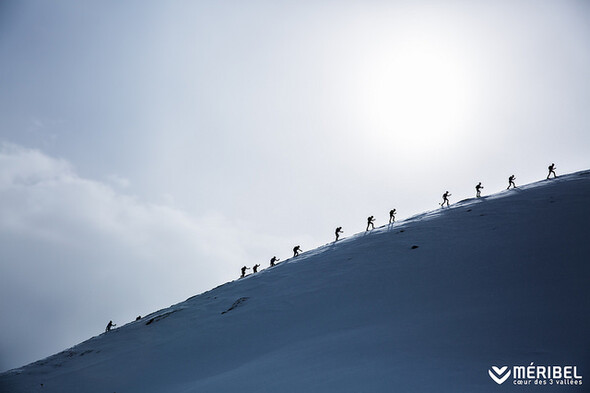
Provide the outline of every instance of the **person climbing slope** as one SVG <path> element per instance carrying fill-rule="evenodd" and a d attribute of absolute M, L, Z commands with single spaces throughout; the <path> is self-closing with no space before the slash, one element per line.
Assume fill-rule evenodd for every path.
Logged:
<path fill-rule="evenodd" d="M 557 177 L 555 171 L 556 168 L 554 163 L 552 163 L 548 168 L 549 172 L 547 178 L 548 179 L 550 178 L 551 174 L 553 174 L 555 179 Z"/>
<path fill-rule="evenodd" d="M 109 332 L 112 328 L 116 326 L 116 324 L 113 324 L 112 320 L 110 321 L 109 322 L 106 327 L 105 332 Z"/>
<path fill-rule="evenodd" d="M 374 229 L 374 222 L 375 220 L 373 216 L 369 216 L 367 219 L 367 226 L 366 231 L 369 231 L 369 227 L 371 227 L 371 229 Z"/>
<path fill-rule="evenodd" d="M 342 232 L 343 234 L 342 227 L 337 227 L 335 231 L 335 241 L 338 241 L 339 240 L 339 236 Z"/>
<path fill-rule="evenodd" d="M 477 198 L 481 197 L 481 189 L 483 189 L 484 188 L 481 183 L 480 181 L 476 186 L 475 188 L 476 190 L 476 196 Z"/>
<path fill-rule="evenodd" d="M 515 178 L 516 179 L 515 175 L 511 175 L 508 180 L 509 180 L 509 185 L 507 189 L 507 190 L 510 189 L 511 185 L 514 188 L 516 188 L 516 186 L 514 182 Z"/>
<path fill-rule="evenodd" d="M 273 256 L 270 261 L 270 265 L 271 267 L 275 266 L 276 262 L 278 262 L 280 259 L 275 256 Z"/>
<path fill-rule="evenodd" d="M 245 266 L 244 265 L 241 269 L 241 278 L 245 277 L 246 273 L 246 269 L 247 270 L 251 269 Z"/>
<path fill-rule="evenodd" d="M 390 209 L 389 216 L 389 224 L 391 224 L 395 222 L 395 218 L 396 210 L 395 208 L 391 210 Z"/>
<path fill-rule="evenodd" d="M 445 203 L 447 204 L 447 207 L 449 207 L 449 201 L 448 197 L 452 195 L 452 194 L 449 193 L 449 191 L 447 191 L 443 194 L 442 199 L 443 197 L 443 201 L 440 205 L 442 206 L 440 207 L 444 207 Z"/>

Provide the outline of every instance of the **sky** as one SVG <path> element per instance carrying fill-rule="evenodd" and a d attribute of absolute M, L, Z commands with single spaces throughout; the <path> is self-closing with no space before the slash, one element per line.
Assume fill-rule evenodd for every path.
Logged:
<path fill-rule="evenodd" d="M 120 325 L 238 277 L 241 266 L 266 265 L 273 255 L 286 260 L 296 244 L 306 251 L 333 240 L 334 228 L 342 225 L 345 237 L 365 229 L 367 216 L 375 215 L 377 226 L 387 223 L 389 210 L 396 207 L 398 220 L 438 207 L 443 191 L 451 191 L 451 203 L 474 196 L 477 182 L 484 184 L 483 194 L 502 191 L 514 173 L 517 185 L 546 178 L 548 164 L 555 162 L 558 174 L 590 168 L 590 3 L 583 1 L 462 1 L 458 0 L 378 1 L 104 1 L 98 2 L 11 0 L 0 2 L 0 313 L 0 371 L 38 360 L 102 332 L 109 319 Z"/>

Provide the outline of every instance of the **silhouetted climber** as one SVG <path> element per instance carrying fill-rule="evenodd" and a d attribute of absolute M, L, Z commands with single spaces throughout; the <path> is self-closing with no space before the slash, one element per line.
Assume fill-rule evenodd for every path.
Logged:
<path fill-rule="evenodd" d="M 452 195 L 452 194 L 449 193 L 449 191 L 447 191 L 443 194 L 442 199 L 443 197 L 443 201 L 440 205 L 442 206 L 440 207 L 444 207 L 445 203 L 447 204 L 447 207 L 449 207 L 449 202 L 448 197 Z"/>
<path fill-rule="evenodd" d="M 551 174 L 553 174 L 555 179 L 557 177 L 555 171 L 556 168 L 554 163 L 553 163 L 548 167 L 549 173 L 546 179 L 549 179 Z"/>
<path fill-rule="evenodd" d="M 335 231 L 335 241 L 338 241 L 339 240 L 339 236 L 342 232 L 343 234 L 342 227 L 337 227 Z"/>
<path fill-rule="evenodd" d="M 255 264 L 253 267 L 253 273 L 257 273 L 259 271 L 257 270 L 260 265 L 261 264 Z"/>
<path fill-rule="evenodd" d="M 294 255 L 292 256 L 295 257 L 299 255 L 300 251 L 302 251 L 299 245 L 298 245 L 293 248 Z"/>
<path fill-rule="evenodd" d="M 273 256 L 270 261 L 270 265 L 271 267 L 275 266 L 276 262 L 278 262 L 280 259 L 275 256 Z"/>
<path fill-rule="evenodd" d="M 515 189 L 516 187 L 516 186 L 514 182 L 515 178 L 516 179 L 515 175 L 511 175 L 508 180 L 509 180 L 509 185 L 507 189 L 511 189 L 510 188 L 512 185 Z"/>
<path fill-rule="evenodd" d="M 391 224 L 395 222 L 395 219 L 396 209 L 391 209 L 389 213 L 389 224 Z"/>
<path fill-rule="evenodd" d="M 111 329 L 111 328 L 116 326 L 116 324 L 113 324 L 112 320 L 110 321 L 109 322 L 106 327 L 105 332 L 109 332 Z"/>
<path fill-rule="evenodd" d="M 246 269 L 247 270 L 251 269 L 245 266 L 244 265 L 241 269 L 241 278 L 245 277 L 246 273 Z"/>
<path fill-rule="evenodd" d="M 370 231 L 369 230 L 370 225 L 373 230 L 374 228 L 374 220 L 375 220 L 373 216 L 369 216 L 367 219 L 367 226 L 366 231 Z"/>
<path fill-rule="evenodd" d="M 476 196 L 477 198 L 481 197 L 481 189 L 485 188 L 481 185 L 481 182 L 480 182 L 476 185 L 475 190 L 476 188 Z"/>

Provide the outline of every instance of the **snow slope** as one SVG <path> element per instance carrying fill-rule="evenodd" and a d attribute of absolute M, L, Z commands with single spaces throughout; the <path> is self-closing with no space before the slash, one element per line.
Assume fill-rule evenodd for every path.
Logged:
<path fill-rule="evenodd" d="M 590 376 L 590 170 L 559 177 L 482 198 L 462 201 L 447 208 L 426 212 L 399 223 L 331 243 L 243 279 L 231 282 L 80 344 L 44 360 L 0 375 L 1 392 L 185 392 L 419 392 L 588 391 Z M 574 365 L 585 379 L 582 386 L 557 386 L 527 387 L 495 383 L 487 374 L 492 366 L 531 364 Z"/>

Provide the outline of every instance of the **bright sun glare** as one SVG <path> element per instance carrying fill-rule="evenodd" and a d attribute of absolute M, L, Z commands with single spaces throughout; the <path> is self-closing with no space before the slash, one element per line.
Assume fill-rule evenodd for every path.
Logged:
<path fill-rule="evenodd" d="M 462 59 L 447 45 L 442 44 L 440 40 L 433 40 L 425 38 L 405 41 L 391 52 L 377 54 L 366 68 L 363 101 L 368 122 L 372 127 L 371 131 L 382 140 L 394 142 L 398 146 L 405 146 L 406 150 L 412 150 L 416 148 L 427 151 L 441 147 L 459 137 L 463 131 L 462 125 L 469 113 L 468 103 L 469 83 Z"/>

